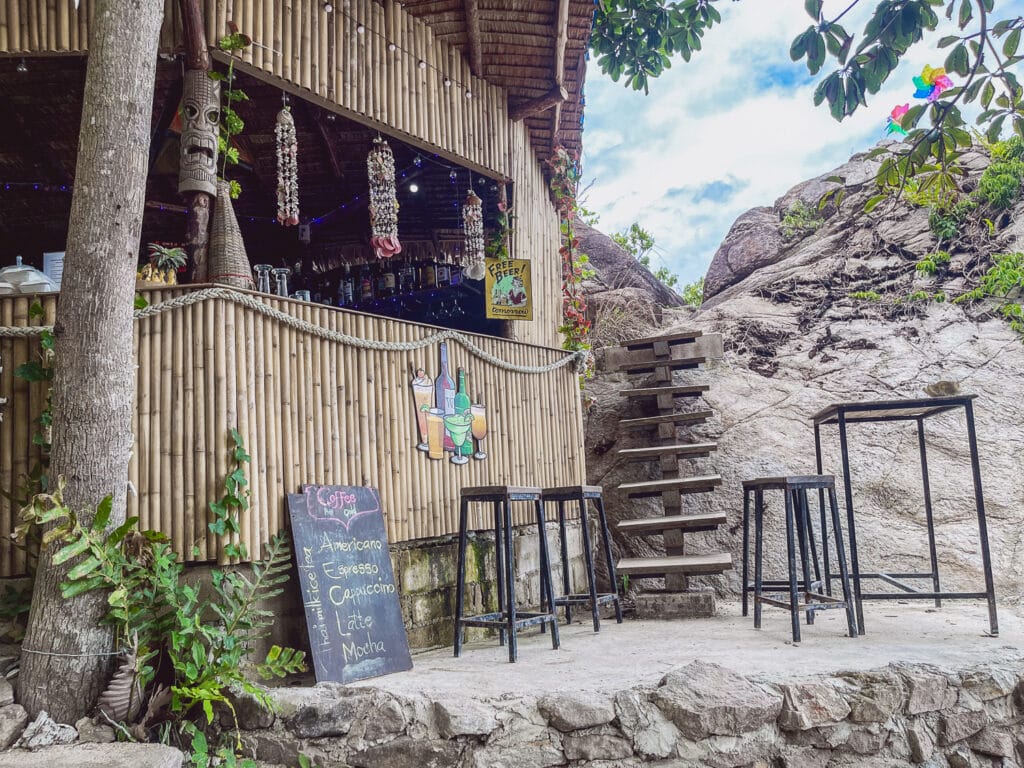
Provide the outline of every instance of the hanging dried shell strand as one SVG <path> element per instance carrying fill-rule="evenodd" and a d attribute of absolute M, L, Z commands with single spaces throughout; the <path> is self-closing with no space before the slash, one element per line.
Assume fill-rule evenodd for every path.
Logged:
<path fill-rule="evenodd" d="M 295 125 L 289 106 L 284 106 L 277 115 L 275 130 L 278 177 L 277 196 L 277 221 L 284 226 L 294 226 L 299 224 L 299 208 L 297 166 L 297 137 Z"/>
<path fill-rule="evenodd" d="M 470 279 L 479 280 L 485 276 L 484 250 L 484 229 L 483 222 L 482 201 L 471 189 L 467 195 L 462 210 L 465 244 L 463 256 L 464 275 Z"/>
<path fill-rule="evenodd" d="M 392 150 L 385 140 L 378 136 L 367 158 L 370 196 L 369 209 L 371 224 L 371 247 L 378 258 L 388 258 L 401 252 L 402 248 L 398 236 L 398 205 L 395 180 L 395 165 Z"/>

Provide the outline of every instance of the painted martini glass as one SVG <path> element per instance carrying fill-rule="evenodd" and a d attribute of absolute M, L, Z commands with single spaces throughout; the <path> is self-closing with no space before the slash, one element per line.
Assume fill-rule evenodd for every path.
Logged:
<path fill-rule="evenodd" d="M 450 414 L 444 416 L 444 424 L 450 436 L 455 447 L 455 452 L 451 459 L 452 463 L 459 464 L 464 464 L 468 462 L 468 457 L 461 455 L 461 449 L 468 438 L 473 420 L 472 414 L 467 412 L 460 414 Z"/>

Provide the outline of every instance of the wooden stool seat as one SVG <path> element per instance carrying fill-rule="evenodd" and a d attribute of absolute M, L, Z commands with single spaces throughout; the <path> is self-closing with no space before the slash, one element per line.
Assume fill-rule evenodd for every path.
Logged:
<path fill-rule="evenodd" d="M 460 492 L 459 532 L 456 605 L 454 629 L 454 656 L 461 656 L 464 627 L 491 627 L 499 630 L 499 642 L 504 646 L 507 636 L 510 662 L 517 661 L 517 630 L 539 625 L 543 632 L 546 624 L 551 624 L 552 646 L 556 650 L 560 644 L 552 583 L 544 511 L 540 487 L 504 485 L 465 487 Z M 468 510 L 470 503 L 489 503 L 493 505 L 498 611 L 464 617 L 466 556 L 468 533 Z M 515 502 L 531 502 L 534 507 L 539 541 L 541 602 L 541 610 L 537 612 L 518 611 L 516 604 L 513 534 L 510 505 Z"/>
<path fill-rule="evenodd" d="M 543 502 L 557 502 L 562 565 L 563 594 L 554 600 L 553 605 L 564 608 L 567 622 L 571 622 L 571 609 L 573 605 L 590 604 L 594 631 L 600 632 L 599 605 L 610 603 L 614 605 L 617 623 L 623 623 L 622 610 L 617 588 L 617 577 L 611 550 L 610 540 L 601 486 L 580 485 L 542 489 L 541 496 Z M 588 592 L 572 592 L 570 573 L 566 529 L 566 502 L 574 502 L 578 504 L 584 548 L 585 564 L 588 582 Z M 587 502 L 591 501 L 598 511 L 600 531 L 612 591 L 608 593 L 597 593 Z"/>

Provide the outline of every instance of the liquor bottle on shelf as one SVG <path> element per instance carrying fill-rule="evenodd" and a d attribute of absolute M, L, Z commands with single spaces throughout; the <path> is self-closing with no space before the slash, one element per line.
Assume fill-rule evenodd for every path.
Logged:
<path fill-rule="evenodd" d="M 455 412 L 470 418 L 471 401 L 466 391 L 465 370 L 461 367 L 457 369 L 458 381 L 458 388 L 454 400 Z M 460 454 L 466 456 L 472 455 L 473 451 L 472 440 L 468 438 L 462 445 L 460 449 Z"/>
<path fill-rule="evenodd" d="M 377 296 L 382 299 L 394 296 L 396 291 L 396 278 L 394 266 L 388 259 L 380 263 L 377 281 Z"/>
<path fill-rule="evenodd" d="M 435 271 L 436 284 L 438 288 L 446 288 L 450 286 L 451 282 L 451 277 L 450 266 L 447 262 L 447 254 L 442 254 L 441 260 L 436 264 Z"/>
<path fill-rule="evenodd" d="M 355 299 L 354 282 L 350 264 L 346 263 L 343 268 L 342 276 L 339 282 L 337 298 L 337 306 L 351 308 L 354 304 Z"/>
<path fill-rule="evenodd" d="M 364 262 L 360 270 L 359 279 L 358 306 L 365 311 L 374 301 L 375 293 L 374 276 L 371 266 L 368 262 Z"/>
<path fill-rule="evenodd" d="M 398 266 L 398 292 L 403 295 L 410 293 L 416 288 L 417 269 L 412 261 L 406 261 Z"/>
<path fill-rule="evenodd" d="M 421 262 L 420 273 L 420 290 L 432 290 L 437 287 L 435 267 L 434 263 L 428 259 Z"/>
<path fill-rule="evenodd" d="M 443 342 L 440 344 L 441 372 L 435 380 L 435 399 L 436 407 L 441 410 L 444 416 L 453 415 L 456 411 L 455 405 L 456 389 L 455 382 L 450 375 L 449 368 L 447 343 Z M 451 452 L 455 447 L 450 437 L 446 432 L 444 442 L 445 450 Z"/>

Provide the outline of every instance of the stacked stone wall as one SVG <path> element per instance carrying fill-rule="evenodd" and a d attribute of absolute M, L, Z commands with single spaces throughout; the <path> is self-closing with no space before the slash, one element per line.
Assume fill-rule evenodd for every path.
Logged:
<path fill-rule="evenodd" d="M 325 768 L 546 768 L 554 766 L 692 768 L 891 768 L 918 764 L 932 768 L 979 768 L 1019 766 L 1024 752 L 1024 661 L 957 671 L 919 664 L 893 664 L 886 668 L 783 681 L 742 677 L 716 665 L 698 661 L 667 674 L 658 685 L 608 693 L 569 691 L 536 697 L 481 701 L 470 690 L 459 696 L 396 695 L 378 689 L 332 685 L 277 691 L 278 715 L 257 717 L 252 707 L 241 706 L 244 743 L 264 765 L 295 765 L 301 751 Z"/>

